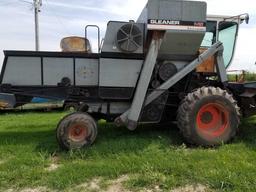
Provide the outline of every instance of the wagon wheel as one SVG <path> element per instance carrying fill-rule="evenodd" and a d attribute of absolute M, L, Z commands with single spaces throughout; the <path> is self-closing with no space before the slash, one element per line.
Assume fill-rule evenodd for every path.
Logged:
<path fill-rule="evenodd" d="M 94 119 L 89 115 L 85 113 L 77 112 L 70 114 L 63 118 L 59 123 L 57 127 L 56 136 L 57 134 L 57 140 L 61 148 L 68 150 L 73 149 L 78 149 L 86 147 L 91 145 L 95 141 L 97 134 L 97 125 Z"/>

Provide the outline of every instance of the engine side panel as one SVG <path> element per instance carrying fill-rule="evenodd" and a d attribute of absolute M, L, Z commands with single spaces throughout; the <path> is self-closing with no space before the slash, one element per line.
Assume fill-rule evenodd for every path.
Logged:
<path fill-rule="evenodd" d="M 62 81 L 63 78 L 69 78 L 71 82 L 71 85 L 74 85 L 74 81 L 73 64 L 73 59 L 71 58 L 43 58 L 43 72 L 44 80 L 43 85 L 54 86 L 55 86 Z"/>
<path fill-rule="evenodd" d="M 98 86 L 99 82 L 99 60 L 97 59 L 85 59 L 77 58 L 79 59 L 75 59 L 75 72 L 76 82 L 75 82 L 77 86 L 85 86 L 83 85 L 92 86 Z"/>
<path fill-rule="evenodd" d="M 134 88 L 136 85 L 141 69 L 143 62 L 143 60 L 137 60 L 117 59 L 110 59 L 102 58 L 104 59 L 100 59 L 100 81 L 99 83 L 100 87 L 130 87 Z"/>
<path fill-rule="evenodd" d="M 41 85 L 41 59 L 38 57 L 17 57 L 13 56 L 15 57 L 8 57 L 3 78 L 2 84 L 24 85 L 31 85 L 35 86 L 37 85 Z"/>

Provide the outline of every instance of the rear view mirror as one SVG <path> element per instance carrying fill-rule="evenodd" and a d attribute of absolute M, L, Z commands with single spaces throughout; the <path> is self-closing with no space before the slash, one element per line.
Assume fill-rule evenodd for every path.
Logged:
<path fill-rule="evenodd" d="M 247 24 L 248 24 L 250 19 L 249 14 L 247 14 L 245 18 L 246 25 Z"/>

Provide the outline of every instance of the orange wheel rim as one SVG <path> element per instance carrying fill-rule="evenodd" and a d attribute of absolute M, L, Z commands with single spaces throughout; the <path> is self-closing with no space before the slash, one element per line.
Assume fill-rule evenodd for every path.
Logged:
<path fill-rule="evenodd" d="M 68 133 L 69 139 L 71 139 L 73 141 L 80 142 L 84 141 L 84 140 L 87 136 L 87 127 L 83 125 L 79 124 L 74 124 L 76 125 L 72 125 L 69 130 L 69 135 Z"/>
<path fill-rule="evenodd" d="M 197 128 L 199 132 L 207 135 L 211 137 L 218 137 L 222 135 L 226 130 L 229 126 L 229 115 L 228 111 L 224 106 L 217 103 L 210 103 L 201 107 L 198 113 L 196 118 Z"/>

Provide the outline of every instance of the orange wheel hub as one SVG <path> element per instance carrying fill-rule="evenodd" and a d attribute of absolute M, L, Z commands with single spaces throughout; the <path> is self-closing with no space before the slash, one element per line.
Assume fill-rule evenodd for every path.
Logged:
<path fill-rule="evenodd" d="M 69 138 L 74 141 L 79 142 L 84 141 L 84 140 L 87 136 L 87 127 L 83 125 L 79 124 L 75 124 L 77 125 L 72 125 L 69 130 Z"/>
<path fill-rule="evenodd" d="M 225 106 L 221 105 L 217 103 L 210 103 L 203 106 L 202 106 L 197 115 L 196 119 L 197 127 L 198 131 L 211 137 L 218 137 L 224 133 L 229 126 L 229 113 Z"/>

